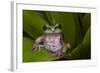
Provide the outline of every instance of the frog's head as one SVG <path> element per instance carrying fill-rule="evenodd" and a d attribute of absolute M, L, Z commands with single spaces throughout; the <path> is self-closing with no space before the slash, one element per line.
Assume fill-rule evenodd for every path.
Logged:
<path fill-rule="evenodd" d="M 61 29 L 61 25 L 59 24 L 57 24 L 53 26 L 48 25 L 44 25 L 43 27 L 44 33 L 61 33 L 62 31 Z"/>

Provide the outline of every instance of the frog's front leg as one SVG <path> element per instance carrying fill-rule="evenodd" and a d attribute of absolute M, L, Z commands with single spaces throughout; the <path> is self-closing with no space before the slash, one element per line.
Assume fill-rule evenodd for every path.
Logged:
<path fill-rule="evenodd" d="M 66 52 L 67 56 L 71 56 L 71 44 L 67 43 L 66 45 L 67 51 Z"/>
<path fill-rule="evenodd" d="M 63 53 L 67 54 L 67 56 L 71 56 L 71 44 L 67 43 L 68 44 L 65 44 L 63 49 Z"/>
<path fill-rule="evenodd" d="M 42 48 L 44 48 L 43 43 L 43 37 L 41 36 L 37 38 L 33 44 L 32 50 L 38 50 Z"/>

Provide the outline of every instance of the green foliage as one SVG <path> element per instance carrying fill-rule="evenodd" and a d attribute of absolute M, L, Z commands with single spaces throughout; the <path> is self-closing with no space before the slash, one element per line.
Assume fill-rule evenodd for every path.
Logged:
<path fill-rule="evenodd" d="M 90 35 L 91 37 L 90 32 L 91 31 L 89 27 L 86 33 L 82 42 L 72 51 L 72 55 L 73 59 L 90 59 L 91 57 L 91 40 Z"/>
<path fill-rule="evenodd" d="M 38 37 L 43 34 L 43 25 L 46 24 L 51 25 L 55 25 L 57 23 L 61 24 L 63 33 L 64 35 L 64 39 L 66 43 L 70 43 L 72 48 L 71 49 L 71 57 L 64 56 L 62 59 L 64 60 L 68 60 L 73 59 L 71 60 L 84 59 L 90 59 L 91 57 L 91 28 L 90 30 L 91 26 L 91 14 L 89 13 L 79 13 L 63 12 L 43 11 L 37 11 L 27 10 L 23 10 L 23 62 L 30 62 L 45 61 L 49 61 L 56 60 L 56 59 L 51 53 L 44 49 L 42 49 L 38 51 L 34 51 L 34 52 L 31 50 L 32 48 L 33 41 Z M 60 58 L 59 60 L 61 60 Z"/>

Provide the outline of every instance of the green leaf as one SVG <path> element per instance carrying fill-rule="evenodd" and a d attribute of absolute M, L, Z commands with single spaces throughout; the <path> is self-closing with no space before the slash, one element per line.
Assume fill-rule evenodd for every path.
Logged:
<path fill-rule="evenodd" d="M 91 25 L 91 14 L 90 13 L 86 13 L 83 18 L 82 20 L 82 24 L 83 34 L 85 35 L 86 32 Z"/>
<path fill-rule="evenodd" d="M 82 43 L 81 43 L 72 51 L 72 55 L 73 59 L 90 59 L 91 57 L 91 33 L 90 35 L 91 31 L 90 27 L 87 31 L 83 40 Z"/>
<path fill-rule="evenodd" d="M 55 21 L 51 12 L 47 11 L 46 10 L 45 14 L 47 18 L 50 25 L 55 25 Z"/>
<path fill-rule="evenodd" d="M 82 43 L 82 47 L 83 49 L 81 51 L 81 58 L 83 58 L 90 59 L 91 57 L 91 28 L 88 28 L 88 29 Z"/>
<path fill-rule="evenodd" d="M 28 35 L 32 37 L 34 39 L 35 39 L 43 33 L 43 25 L 47 24 L 47 22 L 36 13 L 37 12 L 27 10 L 23 10 L 23 28 L 26 33 L 28 33 Z"/>

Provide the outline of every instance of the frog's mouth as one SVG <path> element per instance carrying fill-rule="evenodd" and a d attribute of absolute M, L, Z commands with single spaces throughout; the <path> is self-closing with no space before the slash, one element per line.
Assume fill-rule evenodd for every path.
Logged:
<path fill-rule="evenodd" d="M 46 36 L 50 35 L 48 36 L 53 35 L 58 35 L 63 33 L 59 33 L 55 32 L 53 33 L 44 33 L 45 36 L 48 35 Z"/>

